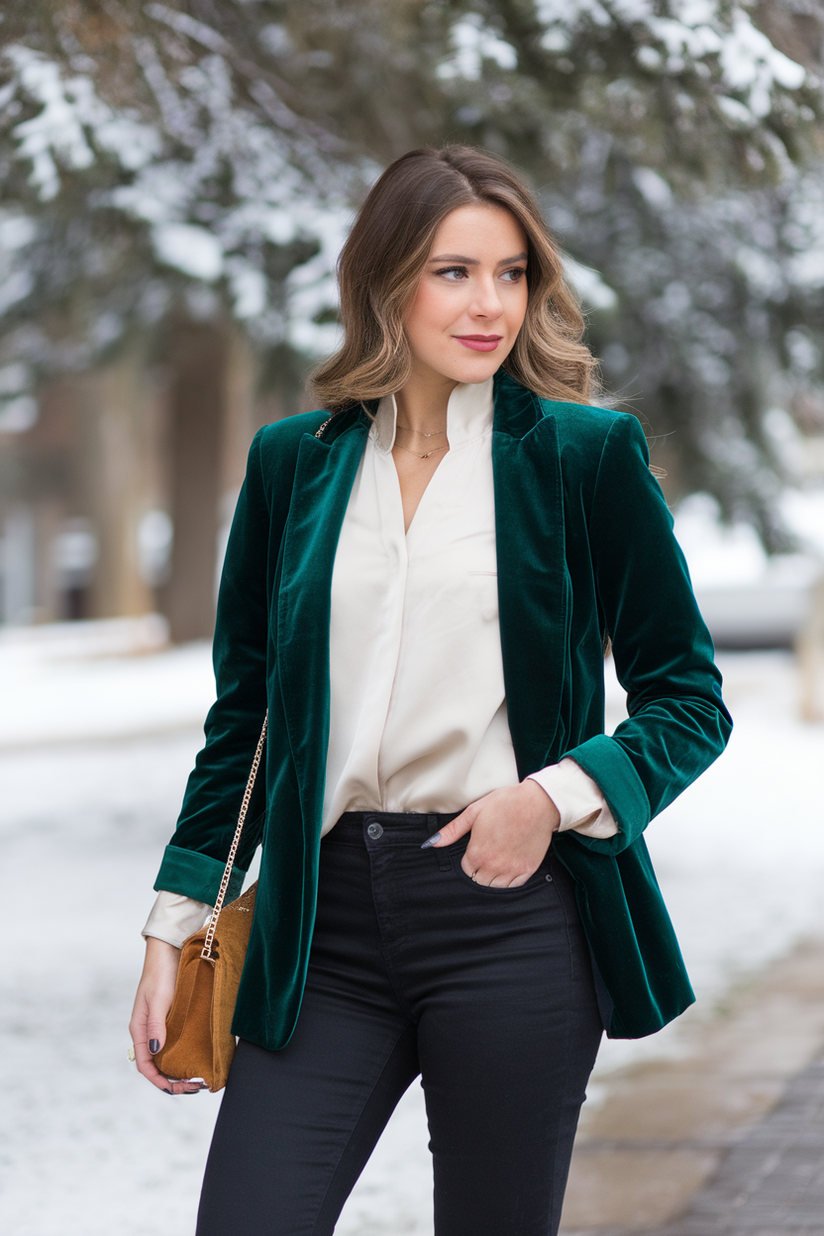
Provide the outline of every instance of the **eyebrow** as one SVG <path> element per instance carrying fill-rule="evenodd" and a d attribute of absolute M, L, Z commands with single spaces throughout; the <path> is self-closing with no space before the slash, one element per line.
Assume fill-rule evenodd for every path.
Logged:
<path fill-rule="evenodd" d="M 437 256 L 429 259 L 429 262 L 454 262 L 463 265 L 476 266 L 481 264 L 478 260 L 455 254 L 446 254 Z M 508 265 L 520 261 L 527 260 L 528 254 L 525 252 L 502 260 L 496 265 Z"/>

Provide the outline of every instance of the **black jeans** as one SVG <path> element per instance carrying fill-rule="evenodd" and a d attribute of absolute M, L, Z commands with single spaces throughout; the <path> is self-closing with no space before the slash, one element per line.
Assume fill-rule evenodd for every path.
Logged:
<path fill-rule="evenodd" d="M 421 1074 L 433 1153 L 436 1236 L 553 1236 L 557 1230 L 578 1115 L 602 1032 L 588 952 L 568 875 L 551 853 L 525 886 L 511 891 L 474 884 L 459 866 L 468 836 L 447 849 L 422 851 L 419 844 L 452 816 L 346 813 L 322 843 L 318 908 L 305 995 L 295 1034 L 282 1052 L 271 1052 L 241 1040 L 233 1063 L 208 1160 L 196 1236 L 327 1236 L 401 1095 Z"/>

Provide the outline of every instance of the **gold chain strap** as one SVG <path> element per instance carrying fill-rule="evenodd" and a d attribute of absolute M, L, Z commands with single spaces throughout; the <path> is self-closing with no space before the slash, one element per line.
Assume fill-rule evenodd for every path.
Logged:
<path fill-rule="evenodd" d="M 334 415 L 328 418 L 319 428 L 314 435 L 317 439 L 321 439 L 326 429 L 331 422 L 334 418 Z"/>
<path fill-rule="evenodd" d="M 239 814 L 237 826 L 224 870 L 218 895 L 213 909 L 201 954 L 201 959 L 211 960 L 211 951 L 218 919 L 222 908 L 232 873 L 236 854 L 257 775 L 265 742 L 268 720 L 268 710 L 267 710 L 248 779 Z"/>

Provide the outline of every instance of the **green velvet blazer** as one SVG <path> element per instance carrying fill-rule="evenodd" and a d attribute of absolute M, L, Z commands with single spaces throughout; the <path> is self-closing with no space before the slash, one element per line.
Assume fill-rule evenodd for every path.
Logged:
<path fill-rule="evenodd" d="M 552 842 L 574 879 L 580 911 L 595 962 L 614 1005 L 609 1033 L 614 1037 L 641 1037 L 659 1029 L 695 999 L 642 836 L 647 824 L 719 755 L 731 731 L 709 634 L 699 614 L 662 492 L 649 470 L 644 432 L 633 415 L 540 399 L 501 371 L 495 381 L 493 448 L 500 625 L 508 717 L 520 777 L 570 756 L 599 784 L 620 829 L 614 839 L 598 840 L 567 832 Z M 326 414 L 311 412 L 264 427 L 253 442 L 226 554 L 213 644 L 218 697 L 205 722 L 206 741 L 188 783 L 183 808 L 154 887 L 214 903 L 264 712 L 270 710 L 265 772 L 255 790 L 229 895 L 237 895 L 255 847 L 262 845 L 256 910 L 234 1018 L 234 1033 L 272 1050 L 287 1044 L 298 1018 L 313 929 L 329 718 L 329 638 L 331 577 L 339 532 L 370 424 L 364 411 L 352 409 L 335 416 L 320 440 L 314 436 Z M 604 734 L 603 639 L 611 637 L 618 676 L 628 694 L 628 717 L 609 738 Z"/>

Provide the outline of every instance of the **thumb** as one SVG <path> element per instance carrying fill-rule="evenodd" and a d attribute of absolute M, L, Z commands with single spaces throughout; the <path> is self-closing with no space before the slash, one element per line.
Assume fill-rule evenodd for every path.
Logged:
<path fill-rule="evenodd" d="M 449 845 L 471 830 L 478 810 L 476 804 L 471 804 L 465 810 L 451 821 L 442 827 L 440 831 L 429 838 L 422 844 L 421 848 L 438 847 Z"/>

